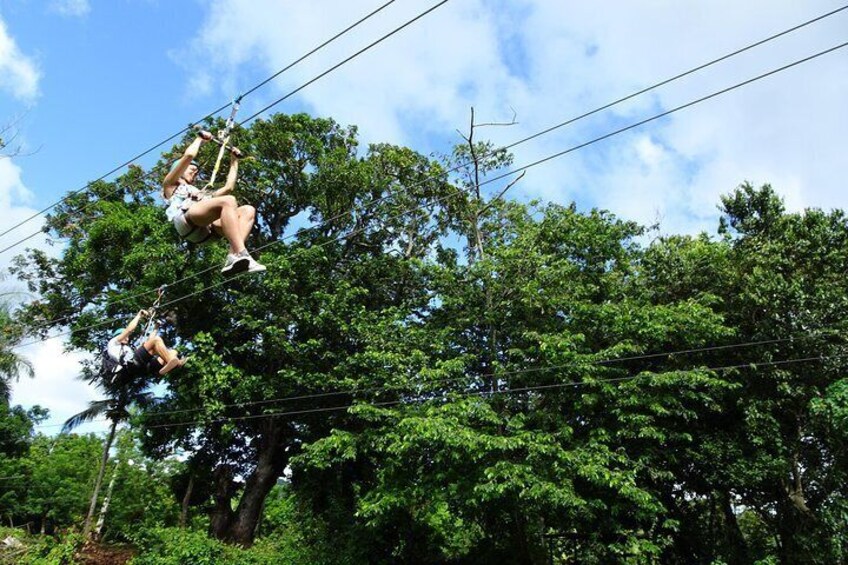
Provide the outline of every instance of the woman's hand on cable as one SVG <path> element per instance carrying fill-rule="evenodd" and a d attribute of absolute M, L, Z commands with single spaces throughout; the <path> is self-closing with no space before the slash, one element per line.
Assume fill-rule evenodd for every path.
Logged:
<path fill-rule="evenodd" d="M 233 158 L 235 159 L 239 159 L 243 157 L 243 153 L 242 152 L 239 148 L 235 147 L 230 147 L 230 152 Z"/>
<path fill-rule="evenodd" d="M 204 130 L 200 130 L 198 133 L 198 137 L 202 139 L 205 142 L 211 141 L 213 139 L 213 135 L 211 132 Z"/>

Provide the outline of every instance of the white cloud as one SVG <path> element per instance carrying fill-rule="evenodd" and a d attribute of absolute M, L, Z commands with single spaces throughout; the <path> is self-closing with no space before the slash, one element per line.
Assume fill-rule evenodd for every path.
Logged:
<path fill-rule="evenodd" d="M 444 6 L 298 94 L 298 100 L 316 114 L 359 126 L 363 140 L 403 143 L 427 152 L 459 141 L 454 129 L 467 129 L 469 107 L 473 105 L 481 122 L 508 119 L 515 107 L 520 125 L 508 128 L 487 128 L 477 133 L 504 145 L 836 8 L 831 0 L 800 3 L 759 0 L 743 3 L 720 0 L 696 4 L 657 0 L 634 3 L 565 3 L 560 0 L 469 0 Z M 845 153 L 844 126 L 848 121 L 848 59 L 842 50 L 532 169 L 515 193 L 608 208 L 622 217 L 648 223 L 662 216 L 664 231 L 691 232 L 716 226 L 718 197 L 746 180 L 758 184 L 769 182 L 786 197 L 788 206 L 848 207 L 848 194 L 843 190 L 841 169 Z M 263 0 L 209 0 L 207 15 L 184 60 L 225 76 L 221 94 L 232 95 L 248 76 L 268 76 L 378 5 L 346 2 L 312 3 Z M 673 84 L 514 149 L 517 164 L 531 162 L 842 42 L 848 13 L 842 13 Z M 244 104 L 246 111 L 293 89 L 433 4 L 420 1 L 394 5 L 345 37 L 288 72 Z M 291 105 L 279 105 L 275 111 L 291 111 Z"/>
<path fill-rule="evenodd" d="M 26 220 L 38 211 L 27 205 L 33 201 L 33 195 L 24 185 L 21 178 L 21 170 L 11 158 L 0 158 L 0 207 L 4 212 L 0 218 L 0 232 L 5 231 Z M 5 235 L 0 236 L 0 250 L 14 244 L 25 236 L 30 235 L 40 230 L 43 224 L 43 218 L 36 218 Z M 38 235 L 20 248 L 19 253 L 27 246 L 34 247 L 45 247 L 45 239 L 44 235 Z M 0 256 L 0 269 L 5 271 L 10 262 L 10 257 L 14 255 L 14 251 L 8 251 Z"/>
<path fill-rule="evenodd" d="M 31 101 L 38 95 L 38 83 L 40 79 L 40 73 L 34 60 L 21 53 L 15 41 L 8 32 L 5 22 L 0 18 L 0 90 L 4 90 L 23 101 Z"/>
<path fill-rule="evenodd" d="M 90 12 L 91 8 L 88 0 L 52 0 L 49 6 L 50 10 L 61 15 L 71 17 L 81 17 L 86 15 Z"/>
<path fill-rule="evenodd" d="M 70 417 L 87 408 L 90 401 L 102 398 L 95 388 L 78 379 L 82 371 L 81 363 L 84 355 L 64 351 L 62 339 L 49 339 L 42 342 L 21 348 L 19 353 L 31 361 L 34 365 L 35 375 L 34 379 L 23 378 L 12 387 L 12 403 L 21 405 L 28 408 L 34 405 L 39 405 L 50 410 L 49 418 L 39 430 L 49 435 L 59 432 L 62 423 Z M 80 432 L 103 431 L 108 426 L 102 421 L 96 421 L 79 428 Z"/>
<path fill-rule="evenodd" d="M 96 390 L 75 378 L 81 373 L 81 354 L 63 352 L 64 340 L 57 338 L 22 347 L 18 352 L 34 364 L 35 379 L 24 378 L 13 386 L 11 402 L 28 407 L 38 404 L 50 410 L 50 420 L 44 423 L 49 426 L 41 430 L 50 434 L 60 431 L 58 425 L 71 416 L 87 407 L 89 401 L 97 397 Z M 37 210 L 26 205 L 33 201 L 33 195 L 22 182 L 20 169 L 12 159 L 4 158 L 0 160 L 0 209 L 3 213 L 0 217 L 0 232 L 32 216 Z M 50 255 L 58 255 L 59 249 L 45 245 L 45 235 L 38 235 L 19 247 L 0 255 L 0 269 L 6 272 L 13 256 L 28 247 L 44 249 Z M 0 238 L 0 250 L 24 237 L 38 231 L 43 224 L 43 217 L 29 222 Z M 27 301 L 28 297 L 25 287 L 11 279 L 7 279 L 3 281 L 3 292 L 21 292 L 10 296 L 13 301 Z M 86 426 L 80 431 L 100 431 L 105 425 L 99 423 Z"/>
<path fill-rule="evenodd" d="M 0 232 L 6 231 L 19 223 L 26 221 L 38 211 L 28 205 L 33 201 L 33 195 L 24 185 L 21 178 L 21 170 L 11 158 L 0 158 L 0 209 L 3 213 L 0 217 Z M 0 272 L 6 273 L 11 263 L 12 257 L 29 247 L 43 249 L 50 255 L 57 255 L 57 248 L 46 245 L 46 236 L 40 233 L 13 249 L 0 255 Z M 39 231 L 43 225 L 43 217 L 37 217 L 6 234 L 0 237 L 0 249 L 4 249 Z"/>

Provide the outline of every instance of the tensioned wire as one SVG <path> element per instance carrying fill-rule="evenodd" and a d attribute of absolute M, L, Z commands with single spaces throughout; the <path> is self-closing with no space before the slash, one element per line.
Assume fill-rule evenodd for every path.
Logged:
<path fill-rule="evenodd" d="M 606 134 L 516 169 L 482 182 L 481 186 L 533 167 L 548 161 L 648 123 L 746 85 L 842 48 L 848 45 L 848 41 L 833 47 L 762 74 L 682 105 Z M 14 348 L 26 346 L 72 333 L 102 326 L 112 321 L 107 320 L 102 323 L 92 325 L 14 346 Z M 212 288 L 222 285 L 229 281 L 225 279 L 184 296 L 161 304 L 160 309 Z M 368 229 L 364 228 L 340 236 L 316 246 L 325 245 Z M 253 250 L 259 251 L 282 241 L 283 239 L 270 242 Z M 212 267 L 176 282 L 181 282 L 209 271 L 216 267 Z M 456 197 L 456 192 L 452 195 L 436 199 L 431 203 L 436 203 L 451 197 Z M 234 276 L 231 280 L 238 278 Z"/>
<path fill-rule="evenodd" d="M 135 156 L 80 188 L 72 191 L 64 197 L 0 233 L 0 237 L 5 235 L 48 211 L 72 196 L 85 190 L 94 183 L 102 180 L 170 141 L 175 139 L 191 129 L 194 124 L 198 124 L 216 115 L 222 111 L 232 106 L 232 101 L 210 112 L 204 117 Z M 396 0 L 390 0 L 322 43 L 275 73 L 241 94 L 240 98 L 247 96 L 323 48 L 361 24 L 392 4 Z M 0 251 L 2 253 L 43 232 L 40 230 Z"/>
<path fill-rule="evenodd" d="M 517 170 L 525 170 L 531 167 L 545 162 L 555 157 L 563 155 L 572 151 L 611 137 L 659 118 L 707 100 L 753 82 L 790 68 L 841 48 L 848 46 L 848 41 L 841 44 L 783 66 L 732 86 L 703 97 L 689 103 L 681 105 L 671 110 L 659 114 L 626 127 L 596 138 L 595 139 L 558 153 L 553 156 L 534 162 Z M 201 289 L 184 297 L 173 300 L 169 303 L 172 303 L 205 291 L 207 289 Z M 502 175 L 497 178 L 502 178 L 518 171 L 516 171 Z M 218 286 L 227 281 L 223 281 L 207 288 Z M 265 247 L 279 242 L 277 241 L 268 243 Z M 493 179 L 480 184 L 485 184 L 497 179 Z M 349 234 L 340 237 L 348 237 L 354 233 Z M 504 372 L 499 375 L 508 374 Z"/>
<path fill-rule="evenodd" d="M 587 146 L 664 117 L 681 110 L 698 104 L 759 80 L 838 50 L 848 46 L 848 42 L 844 42 L 830 48 L 762 74 L 747 80 L 692 101 L 675 107 L 669 110 L 593 139 L 587 142 L 548 156 L 482 182 L 479 187 L 496 181 L 562 156 Z"/>
<path fill-rule="evenodd" d="M 628 100 L 697 72 L 725 60 L 797 30 L 848 9 L 846 5 L 756 42 L 666 79 L 640 90 L 560 123 L 512 143 L 483 154 L 480 158 L 485 158 L 497 152 L 507 150 L 612 107 Z M 281 242 L 298 236 L 309 230 L 318 229 L 323 225 L 343 217 L 346 212 L 323 220 L 315 226 L 309 226 L 274 242 Z M 459 164 L 436 175 L 410 185 L 406 189 L 414 188 L 445 175 L 459 170 L 471 162 L 467 161 Z M 153 293 L 153 289 L 108 302 L 105 306 L 121 303 Z M 171 286 L 202 275 L 214 270 L 213 266 L 173 282 Z M 37 325 L 34 329 L 53 325 L 71 319 L 70 315 Z M 366 205 L 366 209 L 390 198 L 390 194 L 383 197 L 375 199 Z M 270 106 L 266 107 L 263 111 L 281 102 L 296 92 L 296 90 L 279 99 Z M 245 120 L 241 124 L 255 118 L 258 113 Z M 662 116 L 647 119 L 645 123 Z M 481 185 L 499 179 L 492 179 Z M 696 101 L 690 104 L 695 104 L 701 101 Z M 312 82 L 321 77 L 316 77 Z"/>
<path fill-rule="evenodd" d="M 667 116 L 747 85 L 848 46 L 848 41 L 838 45 L 772 70 L 718 91 L 608 133 L 536 161 L 483 181 L 480 186 L 491 183 L 559 157 L 641 126 L 645 124 Z M 17 345 L 12 348 L 23 347 L 72 333 L 102 326 L 112 322 L 106 319 L 104 322 L 65 332 Z M 225 280 L 160 305 L 160 309 L 184 299 L 225 283 Z M 362 228 L 315 246 L 325 245 L 368 229 Z M 214 266 L 179 280 L 171 284 L 176 284 L 208 272 L 216 268 Z M 255 253 L 283 241 L 284 238 L 269 242 L 254 249 Z M 462 193 L 458 191 L 449 195 L 435 199 L 429 204 L 435 204 Z M 157 291 L 157 289 L 137 294 L 135 298 Z M 299 231 L 292 235 L 298 235 L 311 227 Z M 389 199 L 389 195 L 377 201 Z"/>
<path fill-rule="evenodd" d="M 371 402 L 295 410 L 238 416 L 230 416 L 201 420 L 195 420 L 146 426 L 145 429 L 171 428 L 175 427 L 207 425 L 218 423 L 281 417 L 344 411 L 359 407 L 376 408 L 437 401 L 445 402 L 457 397 L 466 397 L 541 391 L 563 388 L 612 384 L 642 379 L 655 379 L 686 372 L 720 372 L 738 369 L 751 369 L 789 365 L 795 363 L 806 363 L 846 358 L 848 355 L 830 355 L 826 356 L 807 357 L 750 363 L 741 363 L 716 367 L 695 367 L 691 369 L 678 369 L 661 373 L 643 373 L 621 377 L 613 377 L 606 379 L 594 379 L 586 381 L 576 381 L 510 388 L 501 390 L 451 391 L 439 397 L 423 396 L 413 399 Z M 35 428 L 51 428 L 63 426 L 65 424 L 34 425 Z M 99 418 L 87 422 L 107 421 Z M 166 412 L 149 414 L 151 416 L 157 416 Z M 501 372 L 501 377 L 507 374 Z M 556 367 L 550 367 L 551 371 Z"/>
<path fill-rule="evenodd" d="M 572 368 L 607 365 L 699 353 L 705 353 L 750 347 L 808 340 L 828 337 L 828 333 L 818 333 L 814 334 L 801 334 L 791 337 L 709 346 L 698 348 L 649 353 L 580 362 L 574 361 L 564 364 L 499 371 L 421 381 L 418 385 L 424 387 L 438 386 L 466 380 L 470 378 L 483 379 L 527 374 Z M 377 392 L 407 390 L 410 385 L 385 385 L 298 395 L 256 401 L 233 403 L 220 405 L 221 408 L 236 408 L 329 397 Z M 157 411 L 150 415 L 156 417 L 172 414 L 198 412 L 204 409 L 174 409 L 176 410 Z M 582 353 L 588 356 L 592 353 Z"/>
<path fill-rule="evenodd" d="M 452 397 L 467 397 L 539 391 L 570 387 L 601 385 L 624 382 L 644 378 L 654 378 L 667 377 L 671 374 L 699 371 L 704 372 L 715 372 L 749 368 L 756 368 L 846 358 L 848 355 L 834 355 L 832 356 L 819 356 L 762 362 L 744 363 L 715 367 L 699 367 L 687 370 L 681 369 L 660 373 L 648 373 L 604 379 L 599 379 L 510 388 L 502 390 L 460 391 L 447 393 L 439 397 L 425 396 L 413 399 L 373 402 L 307 409 L 238 416 L 213 418 L 208 420 L 196 420 L 164 424 L 155 424 L 144 428 L 149 429 L 214 424 L 225 422 L 278 417 L 347 410 L 360 406 L 365 407 L 384 407 L 405 404 L 421 403 L 436 400 L 444 402 Z"/>
<path fill-rule="evenodd" d="M 404 392 L 415 386 L 422 387 L 438 386 L 471 379 L 501 378 L 518 375 L 567 369 L 605 366 L 621 363 L 700 353 L 704 353 L 814 339 L 827 336 L 823 334 L 805 334 L 792 337 L 709 346 L 698 348 L 649 353 L 622 357 L 582 361 L 573 361 L 561 364 L 510 370 L 500 370 L 491 372 L 422 381 L 414 384 L 387 386 L 379 386 L 283 397 L 258 401 L 223 404 L 218 408 L 240 408 L 277 403 L 324 398 L 334 396 L 396 391 Z M 848 355 L 835 355 L 800 358 L 793 360 L 738 364 L 713 368 L 694 367 L 690 369 L 674 369 L 654 374 L 658 376 L 684 372 L 728 370 L 732 368 L 785 364 L 791 362 L 848 357 Z M 535 390 L 631 380 L 645 375 L 641 374 L 621 377 L 522 387 L 521 390 Z M 155 411 L 141 416 L 151 419 L 158 419 L 166 415 L 190 413 L 203 411 L 203 409 L 175 409 L 173 410 Z M 504 390 L 473 391 L 472 394 L 496 394 Z M 49 428 L 60 427 L 65 424 L 36 425 L 37 428 Z M 108 421 L 108 418 L 97 418 L 88 422 Z M 460 391 L 449 391 L 444 394 L 454 394 Z M 296 412 L 284 412 L 291 415 Z"/>
<path fill-rule="evenodd" d="M 848 9 L 848 5 L 846 5 L 826 13 L 720 57 L 634 93 L 584 114 L 561 123 L 502 148 L 496 149 L 495 151 L 504 150 L 525 142 L 586 117 L 659 87 L 665 85 L 722 61 L 819 21 Z M 136 159 L 159 147 L 189 130 L 191 126 L 189 126 L 129 161 L 121 165 L 92 182 L 96 182 L 130 164 Z M 77 190 L 31 217 L 1 233 L 1 236 L 57 205 L 66 199 L 88 187 L 91 183 Z M 241 125 L 257 116 L 261 113 L 281 102 L 304 87 L 301 87 L 264 108 L 239 124 Z M 389 2 L 311 52 L 310 54 L 357 25 L 392 2 Z M 40 230 L 1 250 L 0 253 L 7 251 L 41 233 Z M 199 123 L 208 118 L 229 107 L 232 104 L 227 104 L 196 123 Z M 274 78 L 282 72 L 308 56 L 308 54 L 271 77 Z M 260 86 L 268 82 L 269 78 L 247 92 L 252 92 Z M 387 35 L 365 49 L 367 49 L 389 36 Z M 324 73 L 314 79 L 310 83 L 322 77 Z M 430 9 L 436 9 L 440 4 Z M 409 25 L 411 21 L 401 27 Z"/>

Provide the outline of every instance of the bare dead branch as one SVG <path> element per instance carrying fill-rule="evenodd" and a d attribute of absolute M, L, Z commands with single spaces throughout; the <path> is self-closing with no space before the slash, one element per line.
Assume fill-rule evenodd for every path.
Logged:
<path fill-rule="evenodd" d="M 512 118 L 510 122 L 492 122 L 482 123 L 476 124 L 477 127 L 490 126 L 510 126 L 518 124 L 517 120 L 516 122 L 517 113 L 514 108 L 510 107 L 513 113 Z"/>
<path fill-rule="evenodd" d="M 474 106 L 471 107 L 470 131 L 468 141 L 470 152 L 474 167 L 474 187 L 477 199 L 479 200 L 481 196 L 480 192 L 479 171 L 479 159 L 474 148 L 473 139 L 475 126 L 474 119 Z"/>
<path fill-rule="evenodd" d="M 38 152 L 41 148 L 41 145 L 33 151 L 22 153 L 20 145 L 12 149 L 10 146 L 19 136 L 18 124 L 22 121 L 27 112 L 25 112 L 16 116 L 6 124 L 0 126 L 0 159 L 21 156 L 29 156 Z M 7 132 L 11 132 L 11 137 L 6 137 Z"/>
<path fill-rule="evenodd" d="M 526 169 L 516 178 L 507 185 L 498 195 L 491 199 L 487 205 L 477 214 L 481 215 L 493 205 L 493 203 L 500 199 L 504 196 L 506 192 L 521 180 L 526 174 Z"/>

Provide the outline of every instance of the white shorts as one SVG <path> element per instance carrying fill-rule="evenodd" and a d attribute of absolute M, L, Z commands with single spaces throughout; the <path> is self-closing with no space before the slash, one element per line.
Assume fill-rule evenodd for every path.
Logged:
<path fill-rule="evenodd" d="M 185 216 L 185 212 L 182 212 L 173 218 L 173 224 L 180 236 L 191 243 L 199 244 L 208 240 L 214 234 L 209 226 L 197 226 L 189 221 Z"/>

